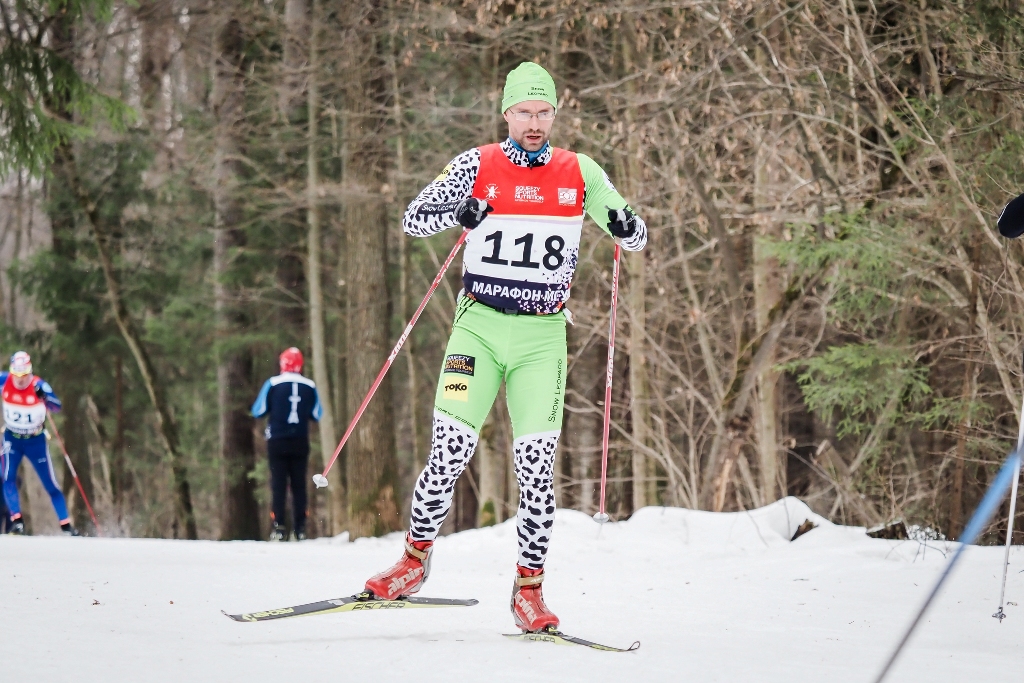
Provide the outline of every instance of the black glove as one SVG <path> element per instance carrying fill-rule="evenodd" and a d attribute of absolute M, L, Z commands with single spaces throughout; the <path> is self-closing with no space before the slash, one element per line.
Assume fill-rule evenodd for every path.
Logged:
<path fill-rule="evenodd" d="M 609 221 L 608 228 L 613 236 L 620 239 L 627 239 L 631 238 L 636 234 L 637 230 L 636 216 L 628 208 L 618 209 L 614 209 L 608 208 Z"/>
<path fill-rule="evenodd" d="M 35 387 L 35 393 L 37 397 L 41 400 L 45 400 L 45 393 L 41 385 L 37 384 Z"/>
<path fill-rule="evenodd" d="M 467 229 L 475 229 L 494 208 L 484 200 L 471 197 L 462 201 L 455 209 L 455 217 L 457 222 Z"/>
<path fill-rule="evenodd" d="M 1020 237 L 1024 232 L 1024 195 L 1021 195 L 1011 201 L 1005 206 L 998 219 L 997 224 L 1000 234 L 1006 237 L 1013 238 Z"/>

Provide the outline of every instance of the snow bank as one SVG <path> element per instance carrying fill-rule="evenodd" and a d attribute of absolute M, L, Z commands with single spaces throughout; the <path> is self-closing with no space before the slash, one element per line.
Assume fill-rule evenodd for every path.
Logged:
<path fill-rule="evenodd" d="M 817 527 L 834 527 L 832 523 L 811 511 L 809 507 L 797 498 L 789 497 L 764 507 L 749 511 L 730 513 L 716 513 L 675 508 L 649 507 L 639 510 L 626 522 L 619 526 L 628 533 L 643 529 L 643 533 L 670 534 L 690 546 L 730 546 L 738 548 L 754 549 L 762 547 L 776 547 L 790 542 L 800 525 L 809 519 Z"/>
<path fill-rule="evenodd" d="M 478 598 L 475 608 L 326 615 L 257 624 L 237 624 L 220 615 L 301 603 L 357 592 L 367 576 L 391 564 L 401 551 L 401 534 L 347 543 L 338 538 L 286 544 L 193 542 L 132 539 L 0 538 L 0 608 L 6 633 L 0 681 L 50 682 L 371 680 L 375 681 L 721 681 L 802 683 L 870 681 L 943 565 L 946 546 L 869 539 L 862 529 L 834 526 L 792 497 L 755 511 L 721 514 L 666 508 L 645 508 L 626 521 L 599 526 L 581 512 L 559 511 L 544 592 L 567 632 L 616 646 L 642 641 L 636 653 L 619 654 L 504 640 L 499 634 L 513 630 L 508 603 L 516 554 L 514 525 L 510 522 L 439 539 L 426 596 Z M 1002 626 L 990 617 L 996 606 L 1002 550 L 972 547 L 893 672 L 890 681 L 1012 680 L 1019 666 L 1024 612 L 1013 604 Z M 1012 602 L 1024 600 L 1023 548 L 1014 548 L 1007 595 Z M 819 526 L 791 543 L 796 528 L 808 518 Z"/>

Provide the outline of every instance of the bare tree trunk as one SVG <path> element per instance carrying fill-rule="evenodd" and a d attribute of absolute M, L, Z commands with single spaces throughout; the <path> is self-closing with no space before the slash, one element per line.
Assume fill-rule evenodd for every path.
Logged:
<path fill-rule="evenodd" d="M 630 273 L 628 296 L 630 313 L 630 356 L 629 369 L 631 422 L 633 438 L 637 444 L 648 445 L 649 439 L 648 431 L 650 422 L 645 349 L 646 322 L 645 307 L 646 265 L 644 252 L 629 252 L 627 257 Z M 656 488 L 652 487 L 654 464 L 643 450 L 633 447 L 632 452 L 632 494 L 634 511 L 656 502 Z"/>
<path fill-rule="evenodd" d="M 385 57 L 373 31 L 381 22 L 380 3 L 371 0 L 352 5 L 351 21 L 359 23 L 361 30 L 352 34 L 359 40 L 350 47 L 359 60 L 349 71 L 345 95 L 349 109 L 346 132 L 352 153 L 346 166 L 347 177 L 362 184 L 361 191 L 346 201 L 345 214 L 348 234 L 347 375 L 349 414 L 354 414 L 390 351 L 390 298 L 388 290 L 387 209 L 382 190 L 386 180 L 384 164 L 388 154 L 384 145 L 387 117 L 379 104 L 387 100 Z M 349 529 L 352 538 L 382 534 L 403 528 L 398 511 L 399 486 L 393 424 L 393 403 L 389 378 L 385 378 L 363 415 L 348 444 L 346 463 Z"/>
<path fill-rule="evenodd" d="M 61 434 L 85 494 L 95 507 L 96 498 L 92 473 L 92 460 L 89 452 L 86 428 L 86 418 L 82 404 L 84 397 L 80 388 L 73 383 L 68 386 L 63 397 L 62 424 Z M 77 488 L 69 467 L 64 469 L 62 491 L 73 503 L 70 512 L 75 524 L 81 530 L 87 526 L 96 532 L 82 496 L 71 494 L 73 490 L 77 494 Z M 64 459 L 57 442 L 51 442 L 51 458 L 58 462 Z"/>
<path fill-rule="evenodd" d="M 312 38 L 307 45 L 307 36 L 311 36 L 311 26 L 309 12 L 309 0 L 286 0 L 284 8 L 285 14 L 285 38 L 283 48 L 283 71 L 279 93 L 279 102 L 280 112 L 286 121 L 294 122 L 301 115 L 303 103 L 303 86 L 308 76 L 314 73 L 312 64 L 306 61 L 312 57 Z M 317 4 L 314 0 L 314 14 Z"/>
<path fill-rule="evenodd" d="M 317 24 L 319 0 L 312 0 L 313 20 L 309 43 L 309 69 L 307 97 L 308 119 L 307 170 L 307 219 L 308 231 L 307 242 L 308 250 L 307 259 L 309 291 L 309 312 L 314 382 L 317 384 L 323 415 L 319 423 L 319 435 L 323 459 L 332 455 L 337 443 L 334 414 L 327 359 L 324 299 L 322 285 L 322 233 L 319 203 L 320 188 L 318 154 L 319 91 Z M 337 480 L 333 486 L 343 488 L 343 484 Z"/>
<path fill-rule="evenodd" d="M 770 180 L 769 158 L 772 153 L 771 141 L 764 139 L 765 129 L 760 126 L 757 130 L 761 137 L 755 157 L 754 188 L 754 211 L 766 214 L 754 214 L 760 217 L 758 236 L 754 241 L 753 268 L 755 319 L 757 334 L 764 333 L 769 323 L 769 312 L 780 302 L 784 289 L 782 267 L 777 258 L 767 255 L 764 240 L 781 238 L 781 224 L 767 216 L 768 193 L 767 186 Z M 777 396 L 780 373 L 774 369 L 774 352 L 757 376 L 754 392 L 754 424 L 760 476 L 760 491 L 751 492 L 761 497 L 753 501 L 756 507 L 775 501 L 785 493 L 785 468 L 780 456 L 778 429 L 779 421 Z"/>
<path fill-rule="evenodd" d="M 113 442 L 111 446 L 111 474 L 110 479 L 113 508 L 119 526 L 123 517 L 125 493 L 130 486 L 128 470 L 125 466 L 124 456 L 125 444 L 124 387 L 124 362 L 120 355 L 114 357 L 115 379 L 114 409 L 115 413 L 115 430 Z"/>
<path fill-rule="evenodd" d="M 477 462 L 479 479 L 477 527 L 491 526 L 503 521 L 502 497 L 504 486 L 505 467 L 500 448 L 496 442 L 497 430 L 495 424 L 497 412 L 493 407 L 480 431 L 480 436 L 474 458 Z"/>
<path fill-rule="evenodd" d="M 170 151 L 166 145 L 166 138 L 171 126 L 171 116 L 165 94 L 164 80 L 170 66 L 173 55 L 171 45 L 177 24 L 174 3 L 166 0 L 142 0 L 134 10 L 141 29 L 140 61 L 138 74 L 142 114 L 151 137 L 156 154 L 146 173 L 146 184 L 150 187 L 157 187 L 162 183 L 170 167 Z"/>
<path fill-rule="evenodd" d="M 629 274 L 629 283 L 627 292 L 630 327 L 629 354 L 630 413 L 633 438 L 636 444 L 647 446 L 649 441 L 650 415 L 648 382 L 645 351 L 646 343 L 646 261 L 644 252 L 626 252 L 626 264 Z M 634 447 L 632 451 L 632 498 L 634 511 L 655 502 L 657 497 L 654 477 L 654 464 L 642 449 Z M 627 194 L 635 201 L 640 184 L 639 147 L 640 143 L 638 134 L 630 134 L 627 143 L 627 159 L 622 166 L 625 172 L 623 183 Z M 628 130 L 634 130 L 636 118 L 636 82 L 631 78 L 626 85 L 628 103 L 625 110 L 625 122 Z M 624 71 L 629 74 L 634 71 L 633 56 L 634 46 L 630 40 L 622 39 Z"/>
<path fill-rule="evenodd" d="M 214 247 L 215 306 L 218 336 L 218 400 L 222 479 L 221 539 L 226 540 L 257 539 L 261 536 L 254 481 L 251 474 L 255 467 L 255 447 L 251 422 L 247 407 L 253 395 L 252 377 L 253 365 L 251 350 L 246 345 L 238 345 L 233 338 L 244 333 L 248 323 L 232 273 L 235 251 L 246 243 L 242 227 L 243 211 L 238 193 L 242 168 L 239 160 L 242 150 L 239 127 L 244 117 L 244 76 L 242 70 L 244 39 L 242 25 L 233 5 L 229 5 L 218 33 L 213 103 L 217 121 L 215 160 L 216 185 L 214 189 L 215 218 Z"/>
<path fill-rule="evenodd" d="M 343 277 L 340 281 L 344 294 L 343 306 L 345 315 L 340 316 L 335 326 L 334 346 L 339 354 L 335 365 L 334 388 L 334 403 L 337 407 L 340 428 L 347 428 L 350 414 L 348 397 L 350 390 L 348 335 L 349 318 L 348 313 L 352 289 L 351 284 L 352 239 L 345 215 L 346 202 L 342 205 L 340 213 L 338 268 Z M 336 535 L 348 529 L 347 462 L 352 446 L 347 446 L 340 454 L 335 466 L 338 471 L 336 478 L 342 480 L 343 486 L 330 487 L 330 512 L 331 534 Z M 349 151 L 349 112 L 343 111 L 341 117 L 341 132 L 332 131 L 340 140 L 340 144 L 336 144 L 341 161 L 341 183 L 346 186 L 351 180 L 353 171 Z"/>
<path fill-rule="evenodd" d="M 387 275 L 386 214 L 378 196 L 350 199 L 346 211 L 350 249 L 349 291 L 347 336 L 348 358 L 349 413 L 354 414 L 388 353 L 389 327 Z M 352 538 L 384 534 L 401 528 L 396 499 L 397 475 L 389 379 L 385 378 L 362 417 L 349 442 L 346 466 L 348 495 L 349 529 Z M 365 178 L 380 188 L 381 174 L 376 162 L 382 157 L 367 158 L 372 151 L 364 149 L 359 177 Z"/>
<path fill-rule="evenodd" d="M 573 482 L 578 487 L 574 496 L 576 505 L 580 511 L 590 514 L 596 511 L 597 478 L 602 442 L 602 417 L 600 412 L 591 411 L 590 406 L 603 407 L 606 352 L 606 347 L 598 337 L 592 340 L 584 347 L 575 351 L 572 369 L 567 378 L 567 403 L 575 409 L 567 411 L 563 430 L 567 453 L 571 462 L 570 472 Z M 571 327 L 569 331 L 570 343 L 577 342 L 581 335 L 586 343 L 586 334 L 577 327 Z"/>
<path fill-rule="evenodd" d="M 407 387 L 407 396 L 409 403 L 409 424 L 411 449 L 410 456 L 409 471 L 413 473 L 420 471 L 425 463 L 421 462 L 419 450 L 419 418 L 417 351 L 414 335 L 410 335 L 404 347 L 408 366 Z M 403 184 L 406 174 L 405 144 L 403 121 L 403 111 L 396 55 L 389 55 L 392 84 L 393 116 L 396 129 L 396 144 L 395 193 L 399 200 L 399 206 L 404 206 L 405 196 L 403 190 Z M 414 303 L 411 299 L 409 280 L 412 266 L 407 239 L 400 227 L 397 232 L 399 248 L 399 299 L 403 322 L 410 320 L 414 311 Z M 396 24 L 392 29 L 392 35 L 394 40 L 398 29 Z"/>
<path fill-rule="evenodd" d="M 309 108 L 310 86 L 317 76 L 309 60 L 313 47 L 310 30 L 309 0 L 285 0 L 285 28 L 281 73 L 278 90 L 280 114 L 284 124 L 276 133 L 286 157 L 294 162 L 297 175 L 304 162 L 307 170 L 305 205 L 296 206 L 294 211 L 296 227 L 305 221 L 308 231 L 314 229 L 310 220 L 320 223 L 320 216 L 309 218 L 311 192 L 318 192 L 308 182 L 310 145 L 317 141 L 309 137 L 309 131 L 317 132 L 308 127 L 305 141 L 301 134 L 301 125 L 312 123 L 312 113 Z M 307 319 L 307 308 L 301 304 L 306 300 L 309 265 L 304 263 L 298 247 L 302 241 L 286 239 L 280 246 L 276 275 L 280 288 L 289 294 L 286 302 L 279 306 L 278 314 L 282 329 L 291 335 L 296 346 L 304 347 L 304 332 L 312 329 L 313 321 Z M 319 93 L 311 95 L 319 100 Z M 296 176 L 295 183 L 301 182 Z"/>
<path fill-rule="evenodd" d="M 948 538 L 958 538 L 963 529 L 963 494 L 967 454 L 966 449 L 968 434 L 971 428 L 971 408 L 977 394 L 977 374 L 973 360 L 974 351 L 973 344 L 968 343 L 967 348 L 961 395 L 963 407 L 963 417 L 958 425 L 952 488 L 950 504 L 950 517 L 947 533 Z M 971 288 L 968 325 L 968 334 L 975 332 L 980 282 L 980 275 L 976 269 L 980 253 L 980 242 L 976 237 L 971 247 L 971 265 L 976 271 L 971 279 Z"/>
<path fill-rule="evenodd" d="M 479 471 L 480 463 L 474 457 L 456 482 L 455 491 L 451 513 L 442 529 L 442 533 L 459 532 L 477 527 L 481 506 L 479 502 Z"/>

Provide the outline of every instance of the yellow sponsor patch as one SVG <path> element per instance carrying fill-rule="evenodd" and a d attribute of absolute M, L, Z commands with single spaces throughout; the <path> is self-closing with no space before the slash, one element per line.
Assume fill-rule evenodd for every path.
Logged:
<path fill-rule="evenodd" d="M 444 375 L 442 380 L 443 384 L 443 399 L 468 402 L 468 391 L 469 387 L 468 380 L 464 377 L 458 376 Z"/>
<path fill-rule="evenodd" d="M 448 164 L 442 171 L 435 179 L 435 182 L 445 180 L 453 169 L 453 164 Z"/>

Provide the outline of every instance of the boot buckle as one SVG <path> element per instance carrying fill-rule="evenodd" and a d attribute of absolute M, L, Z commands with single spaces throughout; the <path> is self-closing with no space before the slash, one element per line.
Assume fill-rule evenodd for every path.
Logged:
<path fill-rule="evenodd" d="M 428 554 L 426 551 L 422 551 L 416 548 L 412 543 L 407 540 L 405 547 L 405 552 L 411 557 L 417 559 L 422 562 L 426 559 Z"/>
<path fill-rule="evenodd" d="M 517 576 L 515 582 L 517 586 L 522 587 L 537 585 L 541 584 L 544 579 L 544 573 L 533 576 Z"/>

